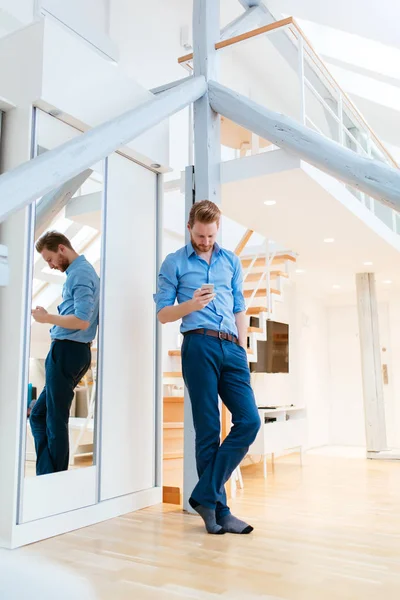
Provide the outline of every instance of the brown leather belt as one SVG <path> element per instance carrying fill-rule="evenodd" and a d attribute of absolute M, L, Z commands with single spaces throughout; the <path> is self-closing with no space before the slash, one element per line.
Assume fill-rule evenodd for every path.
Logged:
<path fill-rule="evenodd" d="M 240 345 L 237 337 L 228 333 L 213 330 L 205 329 L 197 329 L 193 330 L 183 333 L 184 336 L 188 335 L 195 334 L 205 335 L 221 339 L 222 340 L 229 341 L 238 345 Z"/>

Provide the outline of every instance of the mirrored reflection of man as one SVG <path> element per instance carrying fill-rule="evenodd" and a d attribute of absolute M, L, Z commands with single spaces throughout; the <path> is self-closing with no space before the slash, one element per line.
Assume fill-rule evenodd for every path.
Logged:
<path fill-rule="evenodd" d="M 35 443 L 37 457 L 36 470 L 37 475 L 42 475 L 67 470 L 69 462 L 69 433 L 68 426 L 70 410 L 74 395 L 74 390 L 91 365 L 91 344 L 96 336 L 98 324 L 100 281 L 95 269 L 83 256 L 76 253 L 67 237 L 60 233 L 52 231 L 45 234 L 37 241 L 36 248 L 50 268 L 67 274 L 62 294 L 62 301 L 58 308 L 58 315 L 50 314 L 42 307 L 36 307 L 31 313 L 37 323 L 50 324 L 51 347 L 45 362 L 45 386 L 33 408 L 30 417 L 30 424 Z"/>

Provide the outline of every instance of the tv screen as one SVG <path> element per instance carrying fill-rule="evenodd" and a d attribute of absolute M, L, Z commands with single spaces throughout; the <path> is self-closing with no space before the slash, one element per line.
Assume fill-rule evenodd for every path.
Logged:
<path fill-rule="evenodd" d="M 289 373 L 289 325 L 287 324 L 274 321 L 267 321 L 267 341 L 257 341 L 257 362 L 250 362 L 250 369 L 252 373 Z M 252 317 L 250 325 L 258 327 L 258 319 Z"/>

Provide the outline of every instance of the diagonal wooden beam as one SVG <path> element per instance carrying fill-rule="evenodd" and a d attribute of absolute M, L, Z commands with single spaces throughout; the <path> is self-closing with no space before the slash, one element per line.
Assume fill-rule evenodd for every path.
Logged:
<path fill-rule="evenodd" d="M 234 251 L 234 252 L 237 256 L 241 256 L 240 255 L 246 246 L 248 242 L 252 236 L 254 232 L 252 229 L 247 229 Z"/>
<path fill-rule="evenodd" d="M 46 194 L 112 153 L 160 122 L 203 96 L 207 90 L 206 77 L 200 76 L 185 82 L 157 96 L 120 116 L 94 128 L 55 149 L 49 151 L 7 173 L 0 176 L 0 223 L 15 212 Z"/>
<path fill-rule="evenodd" d="M 209 97 L 212 108 L 217 112 L 260 136 L 269 140 L 274 144 L 299 156 L 300 158 L 340 180 L 362 191 L 394 209 L 400 211 L 400 170 L 391 167 L 381 162 L 366 158 L 348 149 L 286 116 L 268 109 L 229 89 L 213 81 L 209 81 Z"/>

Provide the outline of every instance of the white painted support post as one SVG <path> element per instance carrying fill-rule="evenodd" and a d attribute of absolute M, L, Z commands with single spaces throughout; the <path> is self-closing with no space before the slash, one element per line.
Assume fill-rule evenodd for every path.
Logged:
<path fill-rule="evenodd" d="M 208 92 L 194 103 L 195 168 L 193 181 L 193 170 L 190 166 L 186 169 L 185 186 L 185 204 L 187 216 L 194 201 L 199 201 L 207 199 L 220 204 L 220 170 L 221 154 L 220 131 L 220 116 L 213 111 L 209 103 Z M 217 78 L 217 55 L 214 44 L 219 40 L 220 4 L 219 0 L 194 0 L 193 11 L 193 43 L 194 53 L 193 64 L 195 77 L 204 77 L 207 82 L 212 77 Z M 197 482 L 197 471 L 195 461 L 195 435 L 190 407 L 190 401 L 187 391 L 185 391 L 184 416 L 184 472 L 183 509 L 193 512 L 188 503 L 191 493 Z"/>
<path fill-rule="evenodd" d="M 209 96 L 211 105 L 215 111 L 234 122 L 268 140 L 276 146 L 294 153 L 307 162 L 389 206 L 400 211 L 400 170 L 395 169 L 379 161 L 372 160 L 343 147 L 339 144 L 306 127 L 291 118 L 268 109 L 229 89 L 214 81 L 209 81 Z"/>
<path fill-rule="evenodd" d="M 195 160 L 196 201 L 207 199 L 220 204 L 220 169 L 221 155 L 220 132 L 220 116 L 210 107 L 208 92 L 194 103 Z M 218 79 L 218 59 L 215 45 L 220 36 L 219 26 L 220 14 L 220 0 L 194 0 L 193 13 L 193 39 L 194 53 L 193 64 L 195 77 L 205 77 L 206 81 L 213 79 Z"/>
<path fill-rule="evenodd" d="M 188 125 L 189 129 L 188 142 L 188 164 L 193 166 L 194 162 L 194 109 L 193 104 L 190 104 L 188 108 Z"/>
<path fill-rule="evenodd" d="M 306 125 L 306 116 L 305 93 L 305 86 L 304 63 L 304 42 L 303 37 L 299 35 L 298 40 L 298 67 L 299 89 L 300 94 L 299 119 L 301 124 Z"/>
<path fill-rule="evenodd" d="M 366 439 L 368 453 L 376 453 L 386 450 L 386 430 L 383 387 L 381 365 L 378 314 L 374 273 L 361 273 L 356 275 L 356 283 L 359 326 L 364 403 Z"/>
<path fill-rule="evenodd" d="M 195 77 L 178 85 L 114 119 L 96 127 L 56 148 L 41 155 L 0 176 L 0 223 L 12 214 L 56 188 L 109 155 L 163 120 L 184 108 L 205 94 L 207 87 L 205 77 Z"/>
<path fill-rule="evenodd" d="M 187 389 L 185 385 L 184 394 L 184 456 L 183 479 L 183 509 L 189 512 L 194 513 L 188 502 L 192 491 L 197 483 L 198 479 L 196 466 L 195 453 L 195 434 L 190 399 Z M 192 165 L 185 168 L 185 216 L 186 222 L 188 222 L 189 214 L 195 200 L 194 181 L 194 169 Z M 189 232 L 186 227 L 185 242 L 189 244 L 190 238 Z"/>
<path fill-rule="evenodd" d="M 266 288 L 267 294 L 267 307 L 268 311 L 267 315 L 270 319 L 272 315 L 271 287 L 271 283 L 270 272 L 271 268 L 270 259 L 270 244 L 268 239 L 266 239 L 265 244 L 265 251 L 266 255 L 265 268 Z"/>
<path fill-rule="evenodd" d="M 252 132 L 251 145 L 251 155 L 255 155 L 259 154 L 260 148 L 260 140 L 259 136 L 253 133 Z"/>
<path fill-rule="evenodd" d="M 9 276 L 8 253 L 8 249 L 5 245 L 0 245 L 0 286 L 4 287 L 8 285 L 9 280 Z"/>

